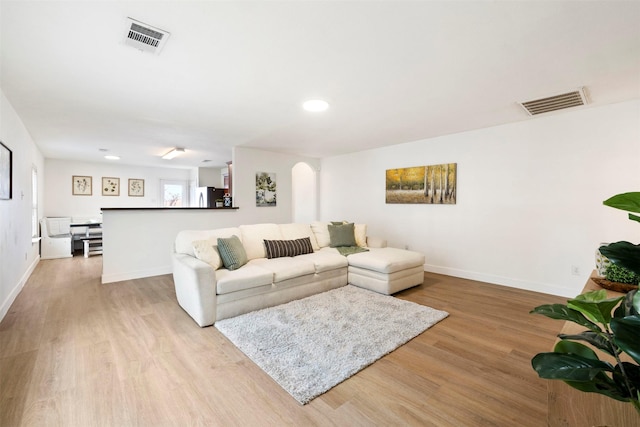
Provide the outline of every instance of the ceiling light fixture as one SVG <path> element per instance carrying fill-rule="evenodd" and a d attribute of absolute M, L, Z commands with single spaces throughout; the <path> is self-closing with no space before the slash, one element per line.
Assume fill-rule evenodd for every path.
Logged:
<path fill-rule="evenodd" d="M 316 99 L 312 100 L 309 100 L 303 103 L 303 107 L 306 111 L 315 112 L 321 112 L 326 110 L 329 108 L 329 104 L 325 101 L 323 100 Z"/>
<path fill-rule="evenodd" d="M 119 160 L 120 158 L 119 156 L 113 155 L 108 155 L 104 156 L 105 159 L 112 160 Z"/>
<path fill-rule="evenodd" d="M 178 148 L 176 147 L 161 157 L 164 158 L 162 159 L 168 160 L 172 159 L 179 155 L 183 154 L 185 151 L 185 149 L 183 148 Z"/>

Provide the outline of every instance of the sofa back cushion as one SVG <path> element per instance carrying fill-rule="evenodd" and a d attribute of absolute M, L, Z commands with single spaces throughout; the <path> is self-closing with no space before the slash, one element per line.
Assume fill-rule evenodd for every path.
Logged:
<path fill-rule="evenodd" d="M 266 252 L 264 242 L 264 240 L 283 240 L 283 237 L 280 228 L 277 224 L 254 224 L 252 225 L 241 225 L 239 228 L 242 234 L 241 238 L 248 260 L 260 258 L 266 258 Z"/>
<path fill-rule="evenodd" d="M 210 240 L 213 242 L 217 243 L 217 238 L 227 238 L 233 235 L 242 236 L 239 228 L 232 227 L 234 228 L 226 228 L 211 230 L 185 230 L 181 231 L 177 234 L 174 246 L 175 253 L 185 254 L 196 257 L 193 248 L 193 242 L 200 240 Z"/>
<path fill-rule="evenodd" d="M 313 250 L 316 251 L 320 249 L 319 245 L 313 232 L 309 224 L 295 223 L 291 223 L 287 224 L 280 224 L 279 226 L 284 240 L 293 240 L 308 237 L 311 243 Z"/>

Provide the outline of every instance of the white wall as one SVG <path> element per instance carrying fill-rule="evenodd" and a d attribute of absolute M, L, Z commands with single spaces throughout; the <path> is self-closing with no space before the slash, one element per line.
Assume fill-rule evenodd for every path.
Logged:
<path fill-rule="evenodd" d="M 159 168 L 123 165 L 116 163 L 95 163 L 53 159 L 47 158 L 45 162 L 45 209 L 44 216 L 68 216 L 99 217 L 101 208 L 144 207 L 157 207 L 161 201 L 160 186 L 160 180 L 175 180 L 192 181 L 194 173 L 192 169 Z M 72 175 L 92 176 L 92 196 L 72 195 Z M 120 196 L 102 196 L 101 187 L 102 177 L 115 177 L 120 179 Z M 128 179 L 145 179 L 144 197 L 128 197 Z"/>
<path fill-rule="evenodd" d="M 602 205 L 602 201 L 617 193 L 640 190 L 640 100 L 597 108 L 589 108 L 529 119 L 518 123 L 408 143 L 352 154 L 323 159 L 320 176 L 321 219 L 326 220 L 351 220 L 368 224 L 370 234 L 386 238 L 392 246 L 409 248 L 426 253 L 425 270 L 564 296 L 574 296 L 580 291 L 594 267 L 594 252 L 599 243 L 619 240 L 640 241 L 640 226 L 626 219 L 626 213 Z M 385 205 L 385 169 L 435 164 L 458 163 L 457 204 L 452 206 L 438 205 Z M 578 267 L 579 275 L 572 275 L 572 266 Z"/>
<path fill-rule="evenodd" d="M 275 153 L 243 147 L 235 147 L 233 157 L 233 179 L 234 205 L 237 209 L 205 210 L 201 209 L 183 210 L 163 209 L 159 210 L 119 211 L 104 211 L 103 216 L 104 227 L 103 242 L 103 267 L 102 282 L 106 283 L 171 273 L 171 253 L 175 237 L 179 231 L 187 229 L 211 229 L 257 223 L 286 223 L 292 221 L 291 189 L 292 185 L 292 167 L 299 162 L 305 162 L 317 168 L 320 163 L 318 159 L 311 159 L 299 156 Z M 277 191 L 277 205 L 273 207 L 255 207 L 255 172 L 269 172 L 276 173 Z"/>
<path fill-rule="evenodd" d="M 0 140 L 13 152 L 13 198 L 9 200 L 0 200 L 0 320 L 2 320 L 39 260 L 39 247 L 38 243 L 33 244 L 31 236 L 31 202 L 32 198 L 31 179 L 32 166 L 36 167 L 38 171 L 39 190 L 39 208 L 41 217 L 43 205 L 44 159 L 22 122 L 0 89 Z"/>
<path fill-rule="evenodd" d="M 306 163 L 301 162 L 295 165 L 292 171 L 292 198 L 293 222 L 306 223 L 310 223 L 318 219 L 317 204 L 317 173 Z"/>
<path fill-rule="evenodd" d="M 241 208 L 248 221 L 267 223 L 287 223 L 292 221 L 292 169 L 298 162 L 304 162 L 314 169 L 319 169 L 320 160 L 294 155 L 283 154 L 243 147 L 235 147 L 233 158 L 233 186 L 234 200 L 233 205 Z M 277 207 L 256 207 L 255 192 L 255 172 L 268 172 L 276 174 L 277 192 Z"/>

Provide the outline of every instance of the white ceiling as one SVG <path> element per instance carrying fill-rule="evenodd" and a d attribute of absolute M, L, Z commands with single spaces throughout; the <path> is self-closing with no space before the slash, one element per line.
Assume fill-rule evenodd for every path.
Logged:
<path fill-rule="evenodd" d="M 46 157 L 104 162 L 101 147 L 121 157 L 120 163 L 150 166 L 221 166 L 231 158 L 231 147 L 239 145 L 316 157 L 329 156 L 523 120 L 532 120 L 516 102 L 559 94 L 585 85 L 592 102 L 588 107 L 640 98 L 640 2 L 600 1 L 457 1 L 287 1 L 230 2 L 198 1 L 0 1 L 1 88 Z M 127 16 L 172 33 L 161 54 L 143 53 L 122 43 Z M 310 98 L 324 98 L 332 106 L 325 113 L 307 113 L 300 104 Z M 169 161 L 158 158 L 174 146 L 187 148 L 186 156 Z"/>

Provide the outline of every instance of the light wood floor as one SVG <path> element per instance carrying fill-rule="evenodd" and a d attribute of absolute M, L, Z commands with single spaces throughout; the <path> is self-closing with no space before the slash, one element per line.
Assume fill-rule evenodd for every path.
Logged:
<path fill-rule="evenodd" d="M 42 260 L 0 326 L 0 426 L 248 426 L 311 425 L 362 426 L 381 425 L 460 426 L 546 426 L 547 406 L 546 382 L 539 379 L 529 364 L 533 354 L 550 349 L 563 323 L 527 313 L 536 305 L 566 301 L 557 297 L 427 273 L 424 284 L 396 295 L 401 298 L 450 312 L 450 317 L 318 398 L 302 407 L 212 327 L 200 329 L 176 303 L 171 275 L 100 285 L 101 257 Z"/>

